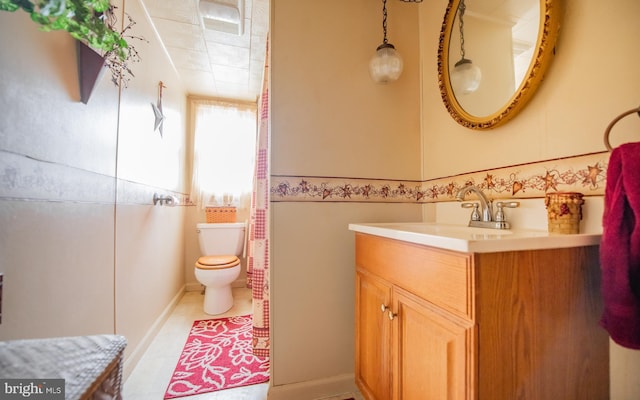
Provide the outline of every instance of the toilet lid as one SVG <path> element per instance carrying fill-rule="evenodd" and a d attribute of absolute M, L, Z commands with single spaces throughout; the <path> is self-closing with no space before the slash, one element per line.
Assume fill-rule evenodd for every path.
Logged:
<path fill-rule="evenodd" d="M 231 255 L 223 255 L 219 256 L 203 256 L 199 258 L 195 266 L 200 269 L 219 269 L 230 268 L 239 265 L 240 261 L 237 256 Z"/>

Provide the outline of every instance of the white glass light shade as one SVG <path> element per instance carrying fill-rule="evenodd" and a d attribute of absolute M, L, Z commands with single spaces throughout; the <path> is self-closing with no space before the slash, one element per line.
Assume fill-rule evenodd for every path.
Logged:
<path fill-rule="evenodd" d="M 369 63 L 369 70 L 371 78 L 378 83 L 387 83 L 397 80 L 401 75 L 403 68 L 403 60 L 391 44 L 386 43 L 378 46 L 376 53 Z"/>
<path fill-rule="evenodd" d="M 450 79 L 453 90 L 456 95 L 467 94 L 473 93 L 479 88 L 482 76 L 481 70 L 468 59 L 463 58 L 457 62 L 451 74 Z"/>

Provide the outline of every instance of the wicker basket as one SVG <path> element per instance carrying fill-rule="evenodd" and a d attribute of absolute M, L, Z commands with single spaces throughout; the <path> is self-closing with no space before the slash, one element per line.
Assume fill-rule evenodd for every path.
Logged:
<path fill-rule="evenodd" d="M 226 206 L 228 207 L 206 207 L 205 211 L 206 215 L 206 223 L 221 223 L 236 222 L 236 207 Z"/>
<path fill-rule="evenodd" d="M 582 206 L 584 203 L 583 194 L 575 192 L 559 192 L 546 194 L 545 203 L 548 215 L 548 230 L 550 233 L 569 234 L 575 234 L 579 233 L 579 225 L 582 218 Z"/>

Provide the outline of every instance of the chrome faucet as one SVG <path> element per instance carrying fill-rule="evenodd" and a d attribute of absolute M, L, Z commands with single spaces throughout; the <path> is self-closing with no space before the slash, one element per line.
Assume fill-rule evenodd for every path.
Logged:
<path fill-rule="evenodd" d="M 463 201 L 467 193 L 471 192 L 475 193 L 478 197 L 480 201 L 481 208 L 480 213 L 481 217 L 481 221 L 488 222 L 493 220 L 492 204 L 481 190 L 474 185 L 468 185 L 459 190 L 456 195 L 456 201 Z"/>
<path fill-rule="evenodd" d="M 503 207 L 514 208 L 519 206 L 519 202 L 498 202 L 496 205 L 498 210 L 494 219 L 492 203 L 480 189 L 474 185 L 468 185 L 459 190 L 455 196 L 457 201 L 464 201 L 465 195 L 472 191 L 478 198 L 480 202 L 480 213 L 477 209 L 477 204 L 471 205 L 474 207 L 469 224 L 470 227 L 479 227 L 497 229 L 509 229 L 510 225 L 505 219 Z M 463 208 L 468 208 L 470 203 L 463 203 Z"/>

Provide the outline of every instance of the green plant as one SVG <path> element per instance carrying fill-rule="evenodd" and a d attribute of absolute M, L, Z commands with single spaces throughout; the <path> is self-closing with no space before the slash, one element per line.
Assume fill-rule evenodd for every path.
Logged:
<path fill-rule="evenodd" d="M 74 38 L 83 42 L 101 54 L 112 74 L 112 82 L 118 86 L 121 81 L 125 88 L 130 78 L 134 76 L 128 64 L 141 61 L 139 55 L 134 46 L 127 42 L 127 39 L 144 40 L 143 38 L 128 34 L 128 31 L 136 24 L 127 13 L 128 22 L 120 32 L 117 28 L 117 19 L 114 12 L 116 8 L 107 0 L 0 0 L 0 11 L 8 11 L 12 12 L 21 9 L 30 14 L 31 19 L 40 26 L 43 31 L 65 30 Z"/>

